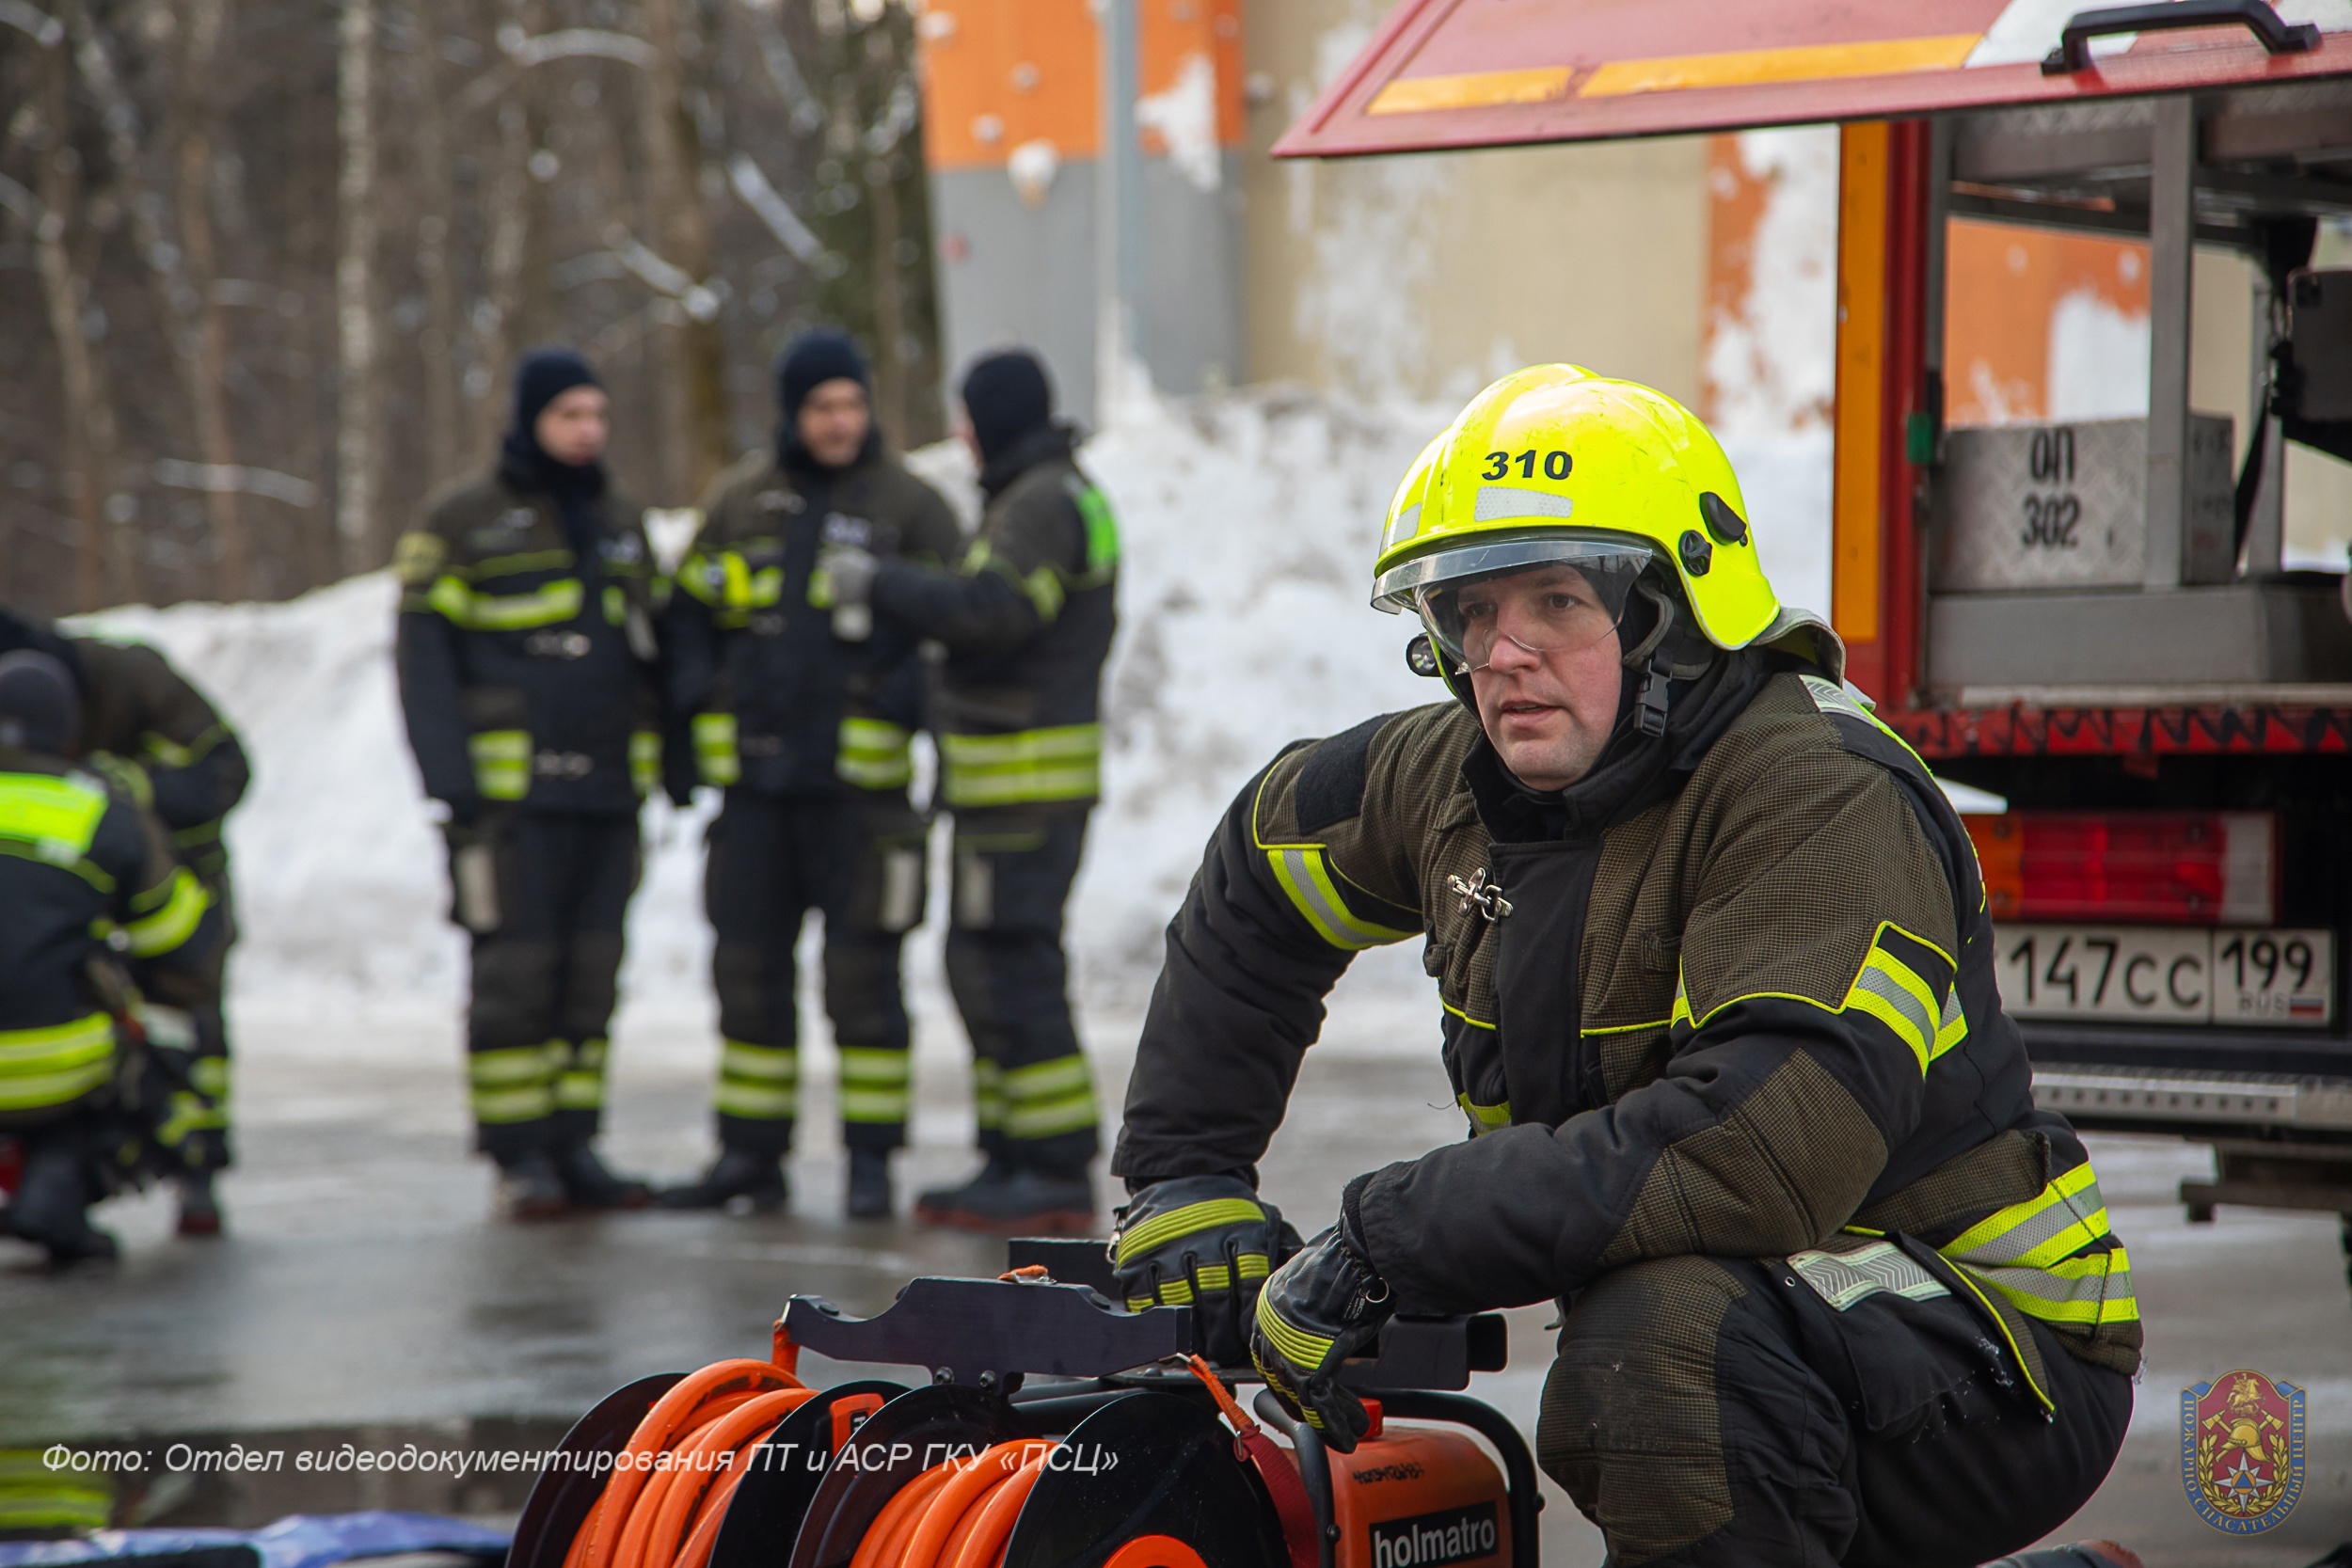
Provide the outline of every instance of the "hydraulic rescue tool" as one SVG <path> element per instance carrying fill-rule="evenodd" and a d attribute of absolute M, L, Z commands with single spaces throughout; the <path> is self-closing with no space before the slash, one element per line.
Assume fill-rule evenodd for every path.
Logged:
<path fill-rule="evenodd" d="M 1505 1328 L 1500 1316 L 1395 1320 L 1344 1375 L 1373 1413 L 1372 1430 L 1350 1455 L 1339 1455 L 1261 1388 L 1247 1414 L 1233 1390 L 1255 1371 L 1213 1368 L 1194 1354 L 1190 1307 L 1160 1306 L 1131 1314 L 1106 1299 L 1110 1275 L 1099 1241 L 1014 1241 L 1010 1272 L 997 1279 L 917 1277 L 877 1317 L 853 1321 L 818 1297 L 792 1296 L 774 1328 L 771 1355 L 643 1378 L 612 1393 L 573 1428 L 540 1478 L 517 1524 L 510 1568 L 1532 1568 L 1538 1560 L 1536 1473 L 1522 1437 L 1496 1409 L 1461 1394 L 1470 1372 L 1503 1367 Z M 922 1368 L 918 1385 L 860 1379 L 815 1389 L 796 1375 L 802 1349 L 839 1362 Z"/>

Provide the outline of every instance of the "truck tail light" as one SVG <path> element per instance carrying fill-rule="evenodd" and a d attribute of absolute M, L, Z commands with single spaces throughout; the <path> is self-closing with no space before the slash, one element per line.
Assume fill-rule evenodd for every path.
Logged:
<path fill-rule="evenodd" d="M 2089 921 L 2129 924 L 2269 925 L 2276 921 L 2280 865 L 2278 819 L 2269 813 L 2106 812 L 2026 812 L 1963 817 L 1982 867 L 1991 916 L 1996 921 Z"/>

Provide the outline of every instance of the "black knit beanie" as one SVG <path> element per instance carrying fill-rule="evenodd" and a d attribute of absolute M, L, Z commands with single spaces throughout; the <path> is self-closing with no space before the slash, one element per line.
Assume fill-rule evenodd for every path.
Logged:
<path fill-rule="evenodd" d="M 1043 365 L 1032 355 L 1019 349 L 986 355 L 972 365 L 963 377 L 961 393 L 984 462 L 992 461 L 1031 432 L 1051 422 L 1054 410 L 1053 389 Z"/>
<path fill-rule="evenodd" d="M 848 334 L 833 329 L 817 329 L 805 332 L 792 341 L 778 360 L 775 371 L 778 404 L 785 425 L 792 426 L 803 402 L 819 386 L 831 380 L 849 379 L 871 392 L 870 372 L 865 359 Z"/>
<path fill-rule="evenodd" d="M 514 378 L 514 430 L 535 442 L 535 421 L 548 405 L 565 391 L 583 386 L 601 388 L 603 383 L 580 354 L 565 346 L 547 346 L 530 350 L 520 360 Z"/>

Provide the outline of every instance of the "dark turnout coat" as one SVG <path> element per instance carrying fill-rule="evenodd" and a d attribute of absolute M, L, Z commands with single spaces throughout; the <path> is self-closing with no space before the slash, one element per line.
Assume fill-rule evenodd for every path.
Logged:
<path fill-rule="evenodd" d="M 2000 1006 L 1980 875 L 1964 832 L 1922 764 L 1839 686 L 1783 655 L 1726 657 L 1680 701 L 1665 737 L 1611 752 L 1596 774 L 1558 798 L 1531 797 L 1504 772 L 1470 714 L 1454 703 L 1388 716 L 1284 752 L 1233 803 L 1167 938 L 1167 959 L 1143 1032 L 1114 1168 L 1132 1183 L 1208 1172 L 1253 1173 L 1321 1019 L 1323 997 L 1358 949 L 1419 934 L 1443 1006 L 1445 1063 L 1472 1136 L 1358 1180 L 1344 1204 L 1403 1311 L 1456 1312 L 1566 1296 L 1622 1263 L 1666 1256 L 1779 1257 L 1883 1231 L 1981 1310 L 2042 1383 L 2030 1316 L 2085 1359 L 2131 1371 L 2141 1338 L 2124 1251 L 2109 1230 L 2084 1148 L 2062 1117 L 2035 1110 L 2021 1036 Z"/>

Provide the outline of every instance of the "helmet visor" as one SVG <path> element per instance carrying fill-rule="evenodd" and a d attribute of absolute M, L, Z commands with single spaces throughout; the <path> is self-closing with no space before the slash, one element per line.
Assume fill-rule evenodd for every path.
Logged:
<path fill-rule="evenodd" d="M 1556 536 L 1483 543 L 1402 565 L 1389 579 L 1413 572 L 1421 580 L 1407 584 L 1383 580 L 1384 596 L 1404 599 L 1415 607 L 1433 639 L 1454 662 L 1473 671 L 1486 665 L 1504 638 L 1530 652 L 1575 651 L 1598 642 L 1616 630 L 1639 576 L 1654 558 L 1645 546 L 1620 542 L 1581 541 Z"/>

